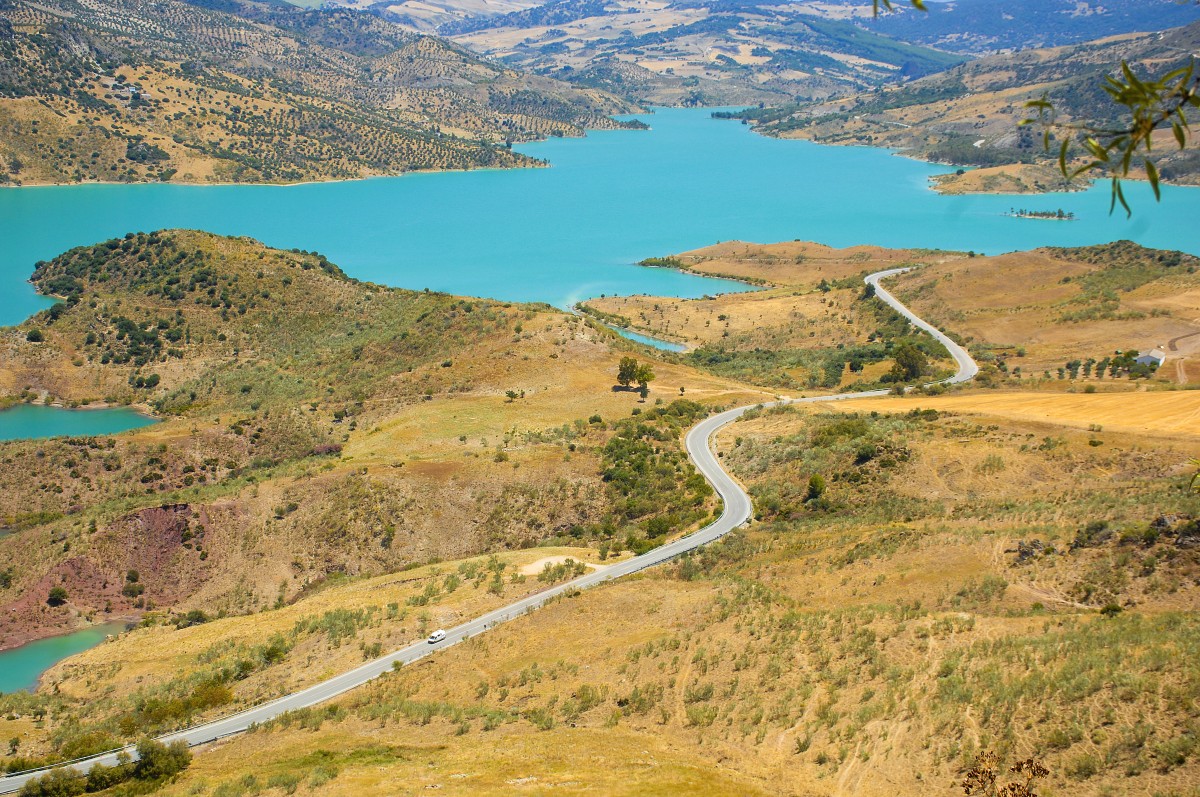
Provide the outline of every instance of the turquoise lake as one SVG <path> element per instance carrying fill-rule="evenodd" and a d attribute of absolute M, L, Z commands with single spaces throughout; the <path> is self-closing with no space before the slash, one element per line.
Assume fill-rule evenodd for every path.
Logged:
<path fill-rule="evenodd" d="M 0 652 L 0 693 L 10 693 L 21 690 L 32 690 L 43 673 L 52 666 L 63 659 L 93 647 L 103 641 L 109 635 L 118 634 L 126 628 L 123 623 L 110 623 L 89 628 L 69 634 L 35 641 L 14 649 Z"/>
<path fill-rule="evenodd" d="M 112 434 L 149 425 L 156 422 L 153 418 L 125 407 L 86 409 L 68 409 L 51 406 L 20 404 L 0 411 L 0 440 L 46 438 L 60 436 L 84 436 Z"/>
<path fill-rule="evenodd" d="M 739 287 L 664 270 L 637 268 L 635 261 L 733 239 L 767 242 L 802 238 L 837 246 L 858 244 L 961 249 L 993 254 L 1045 245 L 1085 245 L 1127 238 L 1149 245 L 1200 253 L 1200 189 L 1167 187 L 1158 205 L 1144 184 L 1128 185 L 1135 216 L 1110 215 L 1107 185 L 1086 192 L 1028 197 L 988 196 L 943 197 L 928 189 L 928 177 L 948 170 L 872 148 L 833 147 L 761 137 L 739 122 L 712 120 L 709 110 L 662 110 L 642 117 L 652 130 L 594 132 L 584 139 L 558 139 L 520 146 L 520 151 L 552 162 L 552 168 L 431 174 L 298 186 L 91 185 L 0 190 L 0 279 L 4 284 L 0 323 L 13 324 L 50 303 L 26 282 L 34 264 L 69 248 L 132 232 L 182 226 L 253 237 L 273 246 L 321 251 L 352 276 L 391 285 L 513 300 L 537 300 L 563 307 L 591 295 L 640 293 L 691 296 Z M 1079 220 L 1057 223 L 1003 216 L 1012 207 L 1073 211 Z"/>

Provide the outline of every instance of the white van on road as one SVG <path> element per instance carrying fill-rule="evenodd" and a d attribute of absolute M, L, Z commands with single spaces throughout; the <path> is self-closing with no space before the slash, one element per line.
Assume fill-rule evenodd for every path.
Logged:
<path fill-rule="evenodd" d="M 438 629 L 429 636 L 427 640 L 428 644 L 435 644 L 445 639 L 447 635 L 445 630 Z"/>

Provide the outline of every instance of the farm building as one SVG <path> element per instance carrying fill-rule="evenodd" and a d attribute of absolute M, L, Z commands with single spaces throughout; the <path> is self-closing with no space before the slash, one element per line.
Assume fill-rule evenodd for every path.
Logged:
<path fill-rule="evenodd" d="M 1161 366 L 1166 357 L 1165 352 L 1160 349 L 1156 348 L 1148 351 L 1140 353 L 1136 359 L 1136 363 L 1144 365 L 1151 365 L 1157 367 Z"/>

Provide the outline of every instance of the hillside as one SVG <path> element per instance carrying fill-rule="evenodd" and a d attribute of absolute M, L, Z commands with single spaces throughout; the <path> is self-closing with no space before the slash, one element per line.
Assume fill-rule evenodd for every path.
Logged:
<path fill-rule="evenodd" d="M 987 257 L 950 252 L 853 247 L 839 250 L 812 243 L 794 242 L 762 245 L 732 241 L 670 257 L 669 261 L 696 272 L 764 283 L 766 290 L 693 300 L 664 297 L 612 297 L 589 300 L 587 307 L 608 321 L 684 343 L 691 349 L 676 360 L 718 373 L 791 390 L 856 389 L 879 386 L 895 362 L 891 357 L 904 332 L 886 325 L 862 292 L 862 276 L 889 267 L 920 264 L 921 268 L 892 279 L 889 289 L 922 317 L 957 335 L 984 367 L 983 383 L 1037 385 L 1050 390 L 1089 382 L 1095 389 L 1131 385 L 1129 364 L 1119 353 L 1162 348 L 1168 360 L 1155 379 L 1183 384 L 1200 383 L 1200 260 L 1183 253 L 1147 249 L 1127 241 L 1094 247 L 1046 249 Z"/>
<path fill-rule="evenodd" d="M 797 97 L 818 98 L 942 70 L 966 60 L 961 56 L 907 43 L 866 29 L 818 5 L 759 2 L 678 2 L 666 4 L 641 0 L 555 0 L 550 3 L 501 15 L 483 16 L 445 24 L 438 30 L 474 50 L 517 66 L 585 86 L 600 88 L 644 103 L 666 105 L 703 105 L 776 103 Z"/>
<path fill-rule="evenodd" d="M 35 284 L 66 299 L 5 337 L 5 393 L 149 402 L 164 422 L 113 438 L 0 443 L 1 508 L 15 533 L 0 540 L 11 587 L 0 591 L 6 640 L 103 617 L 141 616 L 141 627 L 54 668 L 37 694 L 0 697 L 0 731 L 21 740 L 3 762 L 12 769 L 98 750 L 244 707 L 316 681 L 482 611 L 695 528 L 717 508 L 679 449 L 679 435 L 713 406 L 769 399 L 726 375 L 770 376 L 785 358 L 838 358 L 837 380 L 879 381 L 915 342 L 862 295 L 861 273 L 919 262 L 891 286 L 987 359 L 977 386 L 749 413 L 716 437 L 717 453 L 754 497 L 755 521 L 723 542 L 664 567 L 571 596 L 337 699 L 207 747 L 161 794 L 392 794 L 397 781 L 463 795 L 519 787 L 575 793 L 953 794 L 978 751 L 992 750 L 1007 764 L 1034 755 L 1050 769 L 1045 794 L 1184 793 L 1195 782 L 1200 496 L 1187 486 L 1200 452 L 1200 393 L 1130 369 L 1046 377 L 1029 372 L 1102 336 L 1136 345 L 1137 321 L 1194 328 L 1195 258 L 1125 243 L 982 258 L 963 253 L 735 242 L 648 262 L 763 282 L 764 291 L 691 301 L 637 297 L 607 300 L 593 311 L 689 341 L 692 352 L 660 358 L 648 400 L 612 387 L 618 357 L 634 349 L 583 319 L 546 309 L 359 284 L 317 254 L 275 251 L 248 240 L 169 230 L 79 248 L 37 267 Z M 1019 309 L 993 294 L 1015 279 L 1029 286 Z M 1023 353 L 1005 348 L 1023 314 L 1043 337 L 1022 332 Z M 46 606 L 49 586 L 66 585 L 66 606 Z M 826 375 L 798 359 L 790 378 Z"/>
<path fill-rule="evenodd" d="M 915 12 L 908 3 L 896 4 L 896 10 L 864 23 L 870 28 L 909 41 L 950 51 L 983 55 L 996 52 L 1060 46 L 1129 33 L 1161 31 L 1200 20 L 1200 10 L 1192 3 L 1180 3 L 1173 0 L 1105 0 L 1101 3 L 1072 0 L 1007 0 L 1003 4 L 981 0 L 958 0 L 954 2 L 930 3 L 924 13 Z"/>
<path fill-rule="evenodd" d="M 439 559 L 566 541 L 612 552 L 651 545 L 696 523 L 707 511 L 707 486 L 694 480 L 681 452 L 652 451 L 645 439 L 671 440 L 670 420 L 704 411 L 699 404 L 640 428 L 617 423 L 644 406 L 648 420 L 659 398 L 721 404 L 762 395 L 737 384 L 663 362 L 646 404 L 635 393 L 613 389 L 617 360 L 634 347 L 608 331 L 552 309 L 389 289 L 350 280 L 320 255 L 272 250 L 252 241 L 192 232 L 158 232 L 78 248 L 38 267 L 34 279 L 39 288 L 67 299 L 0 338 L 0 390 L 8 400 L 47 400 L 72 405 L 131 403 L 152 408 L 163 422 L 136 432 L 104 438 L 64 438 L 0 443 L 0 518 L 9 534 L 0 537 L 6 575 L 0 588 L 0 644 L 7 646 L 106 617 L 137 615 L 152 608 L 242 614 L 287 601 L 336 575 L 380 574 Z M 629 485 L 624 468 L 663 467 L 657 478 Z M 64 606 L 47 606 L 46 592 L 58 584 L 69 592 Z M 136 570 L 140 587 L 126 588 L 126 573 Z"/>
<path fill-rule="evenodd" d="M 1200 287 L 1200 259 L 1183 253 L 1146 249 L 1127 241 L 1092 247 L 1054 248 L 962 261 L 901 277 L 894 282 L 896 294 L 925 317 L 949 326 L 969 342 L 978 360 L 993 362 L 1023 382 L 1062 382 L 1064 369 L 1073 381 L 1102 386 L 1104 378 L 1112 379 L 1119 352 L 1160 348 L 1168 357 L 1156 377 L 1183 384 L 1200 384 Z M 1012 284 L 1021 284 L 1022 290 L 1014 293 Z"/>
<path fill-rule="evenodd" d="M 93 181 L 290 182 L 313 179 L 343 179 L 416 170 L 536 165 L 508 148 L 511 142 L 555 135 L 582 135 L 585 128 L 619 126 L 607 116 L 631 107 L 608 95 L 517 72 L 485 61 L 444 40 L 418 35 L 377 17 L 348 10 L 302 10 L 289 5 L 236 0 L 144 2 L 140 0 L 103 0 L 99 3 L 0 1 L 0 180 L 25 184 Z"/>
<path fill-rule="evenodd" d="M 825 103 L 813 103 L 735 113 L 766 135 L 807 138 L 825 143 L 884 146 L 903 150 L 905 154 L 937 162 L 980 168 L 977 172 L 943 177 L 937 188 L 944 191 L 1033 192 L 1068 189 L 1056 167 L 1057 147 L 1044 151 L 1039 128 L 1019 124 L 1030 115 L 1024 102 L 1046 95 L 1054 102 L 1060 123 L 1114 124 L 1118 109 L 1102 90 L 1104 78 L 1126 60 L 1140 75 L 1159 74 L 1187 64 L 1200 41 L 1200 22 L 1161 33 L 1126 36 L 1076 45 L 989 56 L 897 88 L 886 88 Z M 1161 141 L 1156 160 L 1164 181 L 1194 185 L 1200 178 L 1200 160 L 1194 147 L 1179 152 L 1168 131 Z"/>
<path fill-rule="evenodd" d="M 1197 497 L 1186 492 L 1186 461 L 1200 452 L 1196 435 L 1096 432 L 1016 419 L 963 404 L 952 411 L 931 410 L 925 396 L 826 409 L 752 413 L 721 435 L 717 448 L 755 496 L 759 518 L 748 530 L 678 563 L 571 597 L 323 706 L 289 715 L 243 737 L 213 744 L 165 794 L 228 794 L 266 789 L 337 795 L 391 794 L 398 782 L 458 795 L 522 788 L 567 793 L 911 794 L 960 795 L 962 774 L 981 748 L 996 751 L 1005 764 L 1034 755 L 1049 767 L 1046 794 L 1185 793 L 1196 780 L 1197 623 Z M 267 693 L 274 680 L 302 681 L 304 660 L 353 662 L 376 641 L 426 628 L 481 600 L 478 562 L 420 570 L 402 580 L 353 581 L 254 618 L 279 636 L 261 642 L 238 617 L 183 629 L 161 626 L 137 631 L 56 669 L 49 689 L 24 704 L 44 710 L 59 739 L 102 740 L 122 715 L 143 721 L 130 707 L 170 705 L 242 657 L 248 674 L 228 684 L 234 700 Z M 1112 410 L 1130 417 L 1144 410 L 1140 395 L 1126 394 Z M 825 474 L 829 487 L 817 500 L 802 492 L 812 473 Z M 407 602 L 432 580 L 434 597 L 424 613 Z M 98 691 L 81 726 L 68 719 L 80 700 Z M 435 585 L 460 578 L 452 593 Z"/>
<path fill-rule="evenodd" d="M 1117 0 L 1108 4 L 1029 0 L 1001 4 L 980 0 L 933 4 L 930 13 L 914 12 L 905 1 L 894 11 L 873 19 L 870 0 L 827 0 L 823 2 L 792 3 L 775 0 L 678 0 L 666 3 L 643 0 L 554 0 L 502 13 L 489 6 L 467 16 L 442 23 L 438 30 L 479 52 L 581 85 L 598 87 L 649 104 L 682 105 L 778 104 L 828 99 L 940 72 L 975 56 L 1020 49 L 1071 44 L 1103 36 L 1160 30 L 1200 20 L 1200 8 L 1172 0 Z M 417 3 L 393 3 L 383 0 L 372 8 L 407 19 Z"/>

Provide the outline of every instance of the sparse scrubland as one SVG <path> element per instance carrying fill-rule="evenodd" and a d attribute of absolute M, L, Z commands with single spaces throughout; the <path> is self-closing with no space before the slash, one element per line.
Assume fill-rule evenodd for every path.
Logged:
<path fill-rule="evenodd" d="M 889 353 L 912 333 L 888 311 L 863 293 L 862 276 L 888 267 L 921 266 L 889 281 L 889 289 L 918 314 L 957 337 L 984 368 L 978 383 L 1056 389 L 1128 389 L 1140 376 L 1182 384 L 1200 382 L 1200 338 L 1193 320 L 1200 314 L 1200 262 L 1193 256 L 1122 241 L 1093 247 L 1051 248 L 987 257 L 965 253 L 856 247 L 839 250 L 809 243 L 760 244 L 729 242 L 672 257 L 673 263 L 698 273 L 738 278 L 766 285 L 762 291 L 694 300 L 639 296 L 592 299 L 588 305 L 603 314 L 622 317 L 633 329 L 673 338 L 693 347 L 680 361 L 782 388 L 797 389 L 875 387 L 891 368 Z M 1171 357 L 1159 372 L 1134 368 L 1121 355 L 1159 347 Z"/>
<path fill-rule="evenodd" d="M 1120 129 L 1126 123 L 1117 117 L 1120 109 L 1104 91 L 1105 77 L 1125 63 L 1142 77 L 1189 65 L 1200 31 L 1200 24 L 1194 22 L 1179 28 L 1114 37 L 1060 47 L 993 54 L 899 86 L 883 87 L 855 96 L 781 106 L 719 112 L 723 116 L 746 119 L 765 135 L 805 138 L 832 144 L 883 146 L 904 150 L 907 155 L 973 169 L 953 172 L 935 178 L 935 189 L 947 193 L 1041 193 L 1086 188 L 1086 176 L 1068 181 L 1057 166 L 1059 136 L 1067 135 L 1067 125 L 1083 123 L 1103 129 Z M 1196 185 L 1200 160 L 1194 148 L 1180 149 L 1166 128 L 1153 138 L 1163 181 Z M 1054 103 L 1057 127 L 1050 130 L 1051 144 L 1047 149 L 1037 126 L 1020 124 L 1034 114 L 1025 103 L 1047 97 Z M 1074 165 L 1084 165 L 1089 159 L 1078 141 L 1070 147 L 1069 158 Z M 1141 173 L 1135 161 L 1134 175 Z"/>
<path fill-rule="evenodd" d="M 249 240 L 165 231 L 78 249 L 39 267 L 34 281 L 67 300 L 7 333 L 3 387 L 13 397 L 140 403 L 156 409 L 163 423 L 114 438 L 3 443 L 3 512 L 14 533 L 0 542 L 11 569 L 3 591 L 7 638 L 41 634 L 93 617 L 140 615 L 141 627 L 53 668 L 36 694 L 0 697 L 0 732 L 23 740 L 4 761 L 9 768 L 91 752 L 241 708 L 309 684 L 590 567 L 639 552 L 704 523 L 718 507 L 686 459 L 679 436 L 713 407 L 770 400 L 772 393 L 921 381 L 951 367 L 930 349 L 921 374 L 901 374 L 917 339 L 862 290 L 862 274 L 909 263 L 923 266 L 888 283 L 905 302 L 970 345 L 985 367 L 978 386 L 751 412 L 716 436 L 717 453 L 754 498 L 754 522 L 715 545 L 649 572 L 567 597 L 334 700 L 210 746 L 158 790 L 165 795 L 393 794 L 397 783 L 467 795 L 520 788 L 568 793 L 954 794 L 978 752 L 993 751 L 1005 767 L 1032 756 L 1049 767 L 1040 795 L 1193 795 L 1198 773 L 1200 495 L 1193 490 L 1200 393 L 1179 389 L 1177 374 L 1067 368 L 1100 341 L 1110 350 L 1146 349 L 1194 315 L 1194 260 L 1125 243 L 986 258 L 963 253 L 729 243 L 659 262 L 761 282 L 763 291 L 689 301 L 640 297 L 591 301 L 593 310 L 694 346 L 682 355 L 661 355 L 646 399 L 613 383 L 630 345 L 586 321 L 550 309 L 387 289 L 350 280 L 317 254 L 273 251 Z M 1006 306 L 1002 284 L 1028 286 L 1021 306 Z M 48 606 L 49 588 L 66 585 L 63 605 Z M 1190 356 L 1181 338 L 1168 365 Z"/>
<path fill-rule="evenodd" d="M 1196 777 L 1197 626 L 1193 615 L 1200 564 L 1200 498 L 1189 492 L 1187 460 L 1200 450 L 1200 438 L 1097 433 L 970 413 L 938 413 L 910 397 L 907 411 L 883 413 L 788 409 L 753 413 L 721 434 L 717 449 L 755 495 L 758 519 L 748 530 L 660 570 L 570 597 L 332 703 L 290 715 L 203 754 L 167 794 L 248 794 L 274 786 L 302 793 L 385 794 L 398 782 L 463 794 L 525 786 L 573 793 L 908 793 L 951 794 L 980 749 L 993 750 L 1007 763 L 1035 755 L 1052 771 L 1041 794 L 1188 793 Z M 146 631 L 95 650 L 118 673 L 123 656 L 193 644 L 189 638 L 246 621 L 234 618 L 191 629 Z M 65 665 L 94 685 L 114 676 L 79 665 Z M 825 486 L 814 496 L 811 476 L 821 474 Z M 439 578 L 462 570 L 447 563 Z M 303 602 L 285 611 L 309 614 Z M 359 655 L 350 638 L 344 656 Z"/>

